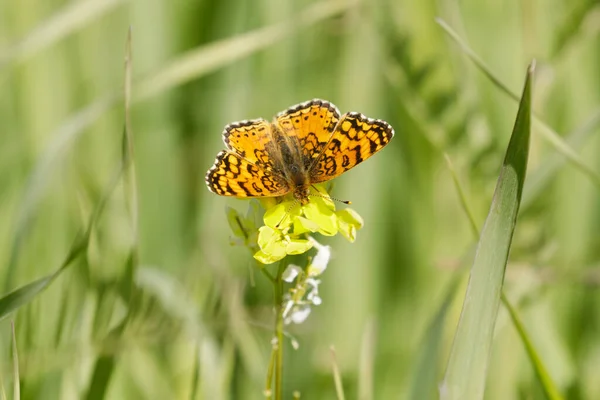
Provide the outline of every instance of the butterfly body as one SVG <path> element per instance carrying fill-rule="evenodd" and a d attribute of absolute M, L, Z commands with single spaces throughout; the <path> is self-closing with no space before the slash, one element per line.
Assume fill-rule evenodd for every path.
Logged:
<path fill-rule="evenodd" d="M 384 121 L 370 119 L 359 113 L 346 113 L 341 118 L 336 107 L 327 101 L 316 99 L 295 106 L 277 115 L 272 123 L 260 119 L 243 121 L 227 125 L 223 133 L 223 139 L 227 149 L 219 153 L 212 168 L 206 173 L 206 182 L 209 190 L 219 195 L 241 197 L 275 197 L 292 193 L 301 204 L 307 204 L 311 185 L 333 179 L 366 159 L 389 143 L 394 133 L 392 127 Z"/>

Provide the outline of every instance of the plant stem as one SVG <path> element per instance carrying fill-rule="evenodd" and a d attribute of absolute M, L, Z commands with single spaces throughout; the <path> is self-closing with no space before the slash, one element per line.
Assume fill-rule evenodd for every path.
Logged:
<path fill-rule="evenodd" d="M 275 284 L 275 279 L 269 272 L 266 268 L 262 267 L 264 268 L 260 268 L 260 270 L 271 283 Z"/>
<path fill-rule="evenodd" d="M 275 296 L 276 322 L 275 327 L 276 345 L 275 374 L 275 400 L 282 400 L 283 364 L 283 344 L 284 346 L 283 337 L 283 282 L 282 277 L 284 270 L 284 266 L 283 262 L 279 262 L 277 274 L 274 282 Z"/>
<path fill-rule="evenodd" d="M 276 350 L 273 346 L 272 350 L 269 364 L 267 373 L 267 377 L 265 386 L 265 390 L 264 392 L 266 400 L 271 400 L 272 398 L 272 390 L 273 374 L 276 357 Z"/>

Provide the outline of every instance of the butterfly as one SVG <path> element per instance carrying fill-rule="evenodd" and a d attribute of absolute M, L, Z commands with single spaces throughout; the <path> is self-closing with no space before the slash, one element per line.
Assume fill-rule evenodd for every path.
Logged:
<path fill-rule="evenodd" d="M 362 113 L 350 112 L 341 116 L 336 106 L 326 100 L 314 99 L 290 108 L 276 115 L 272 123 L 263 119 L 245 120 L 227 125 L 223 132 L 223 140 L 227 149 L 219 152 L 213 165 L 207 172 L 205 180 L 209 190 L 219 195 L 243 198 L 283 196 L 290 193 L 303 205 L 308 203 L 311 185 L 331 180 L 364 161 L 387 145 L 395 134 L 393 128 L 385 121 L 367 118 Z"/>

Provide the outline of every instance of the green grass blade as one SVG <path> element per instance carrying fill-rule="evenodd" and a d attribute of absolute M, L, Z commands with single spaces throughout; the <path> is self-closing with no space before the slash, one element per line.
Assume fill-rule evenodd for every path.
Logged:
<path fill-rule="evenodd" d="M 117 355 L 113 352 L 108 354 L 100 354 L 95 363 L 90 384 L 87 392 L 85 396 L 85 400 L 100 400 L 104 399 L 109 387 L 110 380 L 113 374 L 117 359 Z M 119 338 L 123 336 L 124 329 L 127 325 L 127 317 L 121 323 L 111 330 L 107 336 L 107 341 L 118 341 Z"/>
<path fill-rule="evenodd" d="M 457 271 L 448 288 L 443 301 L 436 313 L 434 318 L 429 324 L 424 334 L 422 343 L 414 365 L 414 375 L 413 375 L 408 399 L 413 400 L 417 400 L 435 398 L 435 391 L 439 377 L 439 368 L 446 318 L 453 300 L 460 286 L 465 270 Z"/>
<path fill-rule="evenodd" d="M 593 11 L 594 7 L 597 7 L 598 3 L 597 0 L 585 0 L 583 1 L 570 3 L 568 12 L 563 16 L 563 20 L 558 26 L 556 30 L 556 37 L 550 53 L 551 53 L 551 59 L 555 59 L 563 53 L 566 48 L 568 48 L 570 43 L 574 42 L 582 29 L 585 25 L 585 20 Z"/>
<path fill-rule="evenodd" d="M 133 246 L 134 264 L 137 264 L 137 250 L 138 236 L 139 214 L 137 177 L 135 165 L 134 140 L 131 125 L 130 108 L 131 110 L 132 62 L 132 33 L 130 27 L 128 33 L 126 44 L 125 67 L 124 92 L 124 103 L 125 113 L 124 111 L 125 124 L 123 145 L 122 162 L 128 171 L 125 176 L 126 194 L 126 200 L 130 215 L 133 234 Z"/>
<path fill-rule="evenodd" d="M 3 400 L 7 400 L 7 398 L 4 384 L 4 380 L 2 376 L 2 374 L 0 374 L 0 399 Z"/>
<path fill-rule="evenodd" d="M 274 45 L 295 32 L 344 12 L 358 3 L 357 1 L 342 2 L 338 1 L 328 1 L 326 2 L 318 2 L 297 15 L 293 20 L 288 20 L 227 39 L 215 42 L 188 53 L 176 59 L 160 71 L 144 80 L 137 85 L 135 92 L 134 101 L 142 100 L 199 77 L 244 58 L 258 51 Z"/>
<path fill-rule="evenodd" d="M 481 399 L 484 392 L 487 368 L 507 260 L 518 213 L 526 173 L 531 127 L 531 84 L 534 68 L 533 62 L 528 70 L 524 89 L 512 134 L 498 180 L 489 213 L 481 234 L 472 268 L 459 323 L 456 332 L 444 380 L 440 389 L 441 398 L 445 400 L 462 400 Z"/>
<path fill-rule="evenodd" d="M 10 313 L 28 303 L 46 288 L 56 278 L 88 247 L 90 232 L 101 214 L 108 199 L 112 194 L 124 171 L 131 162 L 132 158 L 132 142 L 128 129 L 129 109 L 126 107 L 126 125 L 124 135 L 124 150 L 122 163 L 105 189 L 100 201 L 91 215 L 85 232 L 77 237 L 67 256 L 58 270 L 51 274 L 23 286 L 0 298 L 0 320 L 4 318 Z M 16 264 L 16 259 L 20 245 L 20 236 L 26 232 L 32 204 L 25 206 L 21 221 L 18 225 L 17 234 L 11 254 L 8 277 L 12 277 L 11 270 Z M 128 38 L 125 91 L 126 105 L 129 105 L 130 81 L 130 42 Z M 41 176 L 36 176 L 36 172 L 42 175 L 46 174 L 45 169 L 35 171 L 32 177 L 32 182 L 39 182 L 31 185 L 29 195 L 37 198 Z M 137 196 L 132 204 L 133 223 L 137 227 Z M 135 171 L 131 171 L 132 181 L 135 185 Z M 35 203 L 34 199 L 30 200 Z"/>
<path fill-rule="evenodd" d="M 372 400 L 374 397 L 374 368 L 376 356 L 376 337 L 377 337 L 375 321 L 371 319 L 366 324 L 363 333 L 360 356 L 358 382 L 358 400 Z"/>
<path fill-rule="evenodd" d="M 345 396 L 343 386 L 341 374 L 339 368 L 336 356 L 335 349 L 332 345 L 330 348 L 332 366 L 336 395 L 338 400 L 345 400 Z"/>
<path fill-rule="evenodd" d="M 30 302 L 35 296 L 41 292 L 50 284 L 54 277 L 54 273 L 25 285 L 6 295 L 0 299 L 0 319 L 3 319 L 13 311 Z"/>
<path fill-rule="evenodd" d="M 125 270 L 125 276 L 122 283 L 124 287 L 124 297 L 128 302 L 127 314 L 122 322 L 109 333 L 108 337 L 117 340 L 122 336 L 129 319 L 133 315 L 136 305 L 132 294 L 135 288 L 134 278 L 138 265 L 138 206 L 137 183 L 134 159 L 134 142 L 132 134 L 130 113 L 131 99 L 132 53 L 132 34 L 130 26 L 127 34 L 125 56 L 124 81 L 124 127 L 122 141 L 122 151 L 121 162 L 125 191 L 125 200 L 129 212 L 133 238 L 129 256 Z M 105 398 L 117 363 L 117 356 L 113 354 L 100 354 L 96 360 L 90 384 L 86 396 L 86 400 L 101 400 Z"/>
<path fill-rule="evenodd" d="M 49 136 L 55 138 L 35 166 L 27 181 L 24 196 L 17 213 L 17 221 L 6 274 L 4 289 L 9 290 L 12 286 L 14 272 L 21 249 L 22 243 L 29 230 L 38 205 L 52 179 L 52 172 L 56 170 L 60 164 L 61 158 L 76 139 L 79 133 L 89 126 L 109 109 L 114 102 L 113 98 L 108 96 L 87 107 Z"/>
<path fill-rule="evenodd" d="M 20 384 L 19 367 L 18 352 L 14 325 L 14 321 L 11 321 L 12 344 L 13 356 L 13 375 L 14 379 L 13 386 L 14 387 L 13 392 L 13 400 L 20 400 Z"/>
<path fill-rule="evenodd" d="M 468 204 L 466 196 L 452 162 L 448 154 L 444 153 L 445 160 L 452 177 L 455 187 L 459 196 L 459 199 L 462 207 L 469 220 L 472 233 L 476 239 L 479 235 L 479 229 L 475 220 L 473 213 L 470 208 Z"/>
<path fill-rule="evenodd" d="M 527 210 L 542 193 L 544 190 L 565 164 L 567 160 L 562 154 L 558 153 L 548 154 L 540 163 L 538 167 L 530 175 L 524 188 L 521 209 L 523 211 Z M 598 107 L 587 120 L 576 129 L 567 135 L 566 142 L 575 149 L 581 148 L 596 131 L 600 124 L 600 107 Z"/>
<path fill-rule="evenodd" d="M 88 400 L 101 400 L 105 398 L 106 393 L 108 386 L 115 364 L 115 357 L 111 354 L 106 356 L 101 356 L 96 360 L 90 386 L 85 399 Z"/>
<path fill-rule="evenodd" d="M 81 234 L 77 238 L 71 248 L 67 256 L 58 270 L 53 273 L 38 279 L 15 290 L 7 294 L 0 298 L 0 321 L 12 312 L 28 303 L 40 293 L 67 267 L 86 249 L 89 236 Z"/>
<path fill-rule="evenodd" d="M 514 325 L 517 330 L 548 399 L 553 400 L 561 400 L 562 398 L 545 368 L 532 343 L 516 311 L 508 301 L 503 291 L 501 297 L 502 302 L 508 310 Z M 454 181 L 456 187 L 460 197 L 462 207 L 470 220 L 472 230 L 477 237 L 479 233 L 465 196 L 449 156 L 445 154 L 446 160 Z M 439 334 L 436 336 L 436 329 L 441 329 L 444 320 L 443 315 L 437 317 L 428 331 L 429 339 L 426 348 L 430 354 L 428 359 L 434 358 L 439 350 Z M 418 382 L 416 379 L 412 399 L 427 398 L 431 396 L 426 392 L 422 392 L 423 388 L 431 387 L 430 382 Z M 575 132 L 574 137 L 579 143 L 584 135 L 591 130 L 587 126 L 596 124 L 596 119 L 600 119 L 600 114 L 595 116 L 580 129 Z M 556 171 L 558 162 L 550 162 L 544 165 L 543 172 L 548 172 L 541 176 L 546 177 L 553 175 Z M 526 205 L 529 184 L 524 188 L 521 206 L 522 210 Z M 452 290 L 448 295 L 440 313 L 445 312 L 447 305 L 452 298 Z M 434 371 L 429 373 L 430 375 L 435 372 L 435 364 L 430 364 L 423 368 Z M 564 160 L 562 156 L 553 153 L 553 158 L 549 161 L 553 161 L 557 156 Z M 423 371 L 421 375 L 427 377 L 427 372 Z M 556 168 L 545 168 L 548 164 Z"/>
<path fill-rule="evenodd" d="M 185 289 L 177 279 L 170 274 L 160 269 L 147 266 L 142 266 L 136 270 L 135 281 L 136 285 L 148 295 L 156 299 L 163 309 L 168 315 L 176 320 L 181 321 L 186 330 L 193 339 L 200 341 L 206 330 L 200 318 L 201 314 L 193 300 L 189 298 Z"/>
<path fill-rule="evenodd" d="M 512 321 L 524 345 L 530 360 L 546 396 L 550 400 L 562 400 L 563 398 L 560 394 L 532 343 L 519 316 L 504 294 L 503 293 L 501 298 L 504 305 L 508 311 Z"/>
<path fill-rule="evenodd" d="M 199 346 L 196 344 L 194 354 L 196 355 L 194 358 L 194 364 L 192 377 L 191 382 L 191 386 L 189 399 L 194 400 L 199 397 L 200 371 L 200 361 L 198 356 L 199 350 Z"/>
<path fill-rule="evenodd" d="M 586 164 L 579 155 L 562 137 L 543 121 L 533 115 L 533 121 L 544 139 L 548 141 L 556 150 L 567 158 L 574 166 L 591 179 L 594 184 L 600 189 L 600 175 Z M 484 62 L 460 37 L 446 22 L 439 18 L 435 20 L 444 30 L 460 47 L 463 51 L 473 62 L 480 71 L 485 75 L 504 93 L 514 100 L 519 102 L 519 96 L 505 85 L 491 70 Z"/>
<path fill-rule="evenodd" d="M 80 29 L 89 26 L 90 23 L 111 11 L 128 0 L 88 0 L 71 2 L 57 13 L 40 24 L 22 40 L 10 47 L 0 55 L 0 69 L 10 63 L 17 62 L 22 62 L 44 49 L 59 41 L 63 38 Z"/>
<path fill-rule="evenodd" d="M 68 267 L 87 249 L 91 232 L 101 214 L 108 199 L 112 194 L 119 181 L 124 168 L 120 166 L 104 191 L 103 195 L 91 215 L 85 231 L 77 236 L 62 264 L 54 273 L 38 279 L 15 290 L 7 294 L 0 298 L 0 320 L 4 318 L 13 311 L 27 304 L 45 289 Z"/>

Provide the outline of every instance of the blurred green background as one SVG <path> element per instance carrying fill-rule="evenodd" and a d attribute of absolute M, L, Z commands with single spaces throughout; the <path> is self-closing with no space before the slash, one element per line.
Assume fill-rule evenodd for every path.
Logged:
<path fill-rule="evenodd" d="M 461 204 L 443 153 L 451 159 L 478 227 L 484 222 L 518 106 L 473 64 L 435 21 L 438 16 L 452 26 L 508 88 L 519 93 L 531 58 L 539 61 L 533 98 L 536 114 L 569 142 L 592 171 L 600 171 L 600 4 L 595 0 L 446 1 L 240 0 L 0 0 L 0 285 L 4 294 L 57 270 L 105 192 L 121 162 L 125 44 L 129 25 L 133 35 L 133 102 L 131 114 L 139 204 L 139 230 L 135 230 L 129 189 L 120 180 L 93 228 L 86 251 L 34 300 L 0 323 L 0 375 L 9 394 L 12 390 L 11 319 L 15 321 L 22 398 L 27 399 L 262 399 L 272 333 L 272 289 L 244 247 L 231 247 L 225 206 L 245 212 L 249 202 L 213 196 L 205 187 L 204 175 L 223 146 L 220 133 L 227 122 L 270 116 L 299 102 L 318 97 L 334 102 L 342 112 L 355 111 L 390 122 L 397 136 L 381 154 L 336 180 L 333 196 L 350 200 L 366 222 L 353 245 L 338 237 L 323 239 L 335 253 L 319 289 L 323 302 L 303 325 L 287 327 L 301 346 L 297 352 L 286 342 L 285 399 L 296 389 L 304 399 L 335 399 L 330 348 L 334 345 L 347 399 L 436 399 L 460 310 L 476 238 Z M 549 373 L 567 399 L 600 399 L 600 186 L 561 156 L 533 127 L 528 178 L 505 280 L 506 295 L 516 305 Z M 485 399 L 540 399 L 545 398 L 514 328 L 501 306 L 489 369 Z"/>

